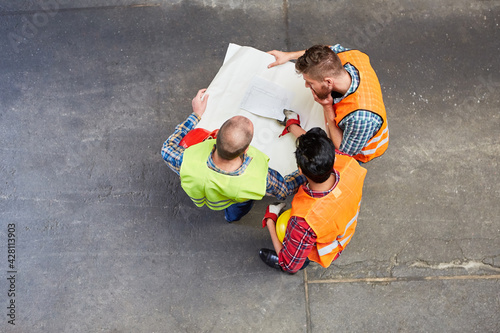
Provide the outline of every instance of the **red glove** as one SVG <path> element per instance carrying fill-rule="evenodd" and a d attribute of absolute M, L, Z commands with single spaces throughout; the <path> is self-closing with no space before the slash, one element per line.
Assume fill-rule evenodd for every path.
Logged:
<path fill-rule="evenodd" d="M 279 137 L 280 137 L 288 133 L 289 133 L 288 127 L 293 124 L 295 124 L 299 126 L 300 128 L 300 116 L 295 112 L 290 110 L 286 110 L 286 109 L 282 112 L 285 114 L 285 118 L 284 122 L 285 124 L 285 128 Z"/>
<path fill-rule="evenodd" d="M 262 221 L 262 227 L 265 228 L 267 224 L 267 219 L 269 218 L 276 222 L 278 218 L 278 216 L 281 210 L 286 204 L 285 202 L 281 202 L 283 203 L 278 203 L 272 204 L 267 207 L 265 215 Z"/>

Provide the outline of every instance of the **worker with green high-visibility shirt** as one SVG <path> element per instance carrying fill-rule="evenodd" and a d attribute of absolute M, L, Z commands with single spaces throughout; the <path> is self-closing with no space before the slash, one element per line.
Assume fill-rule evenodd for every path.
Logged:
<path fill-rule="evenodd" d="M 306 178 L 297 171 L 284 177 L 268 166 L 269 157 L 254 147 L 250 146 L 254 133 L 253 123 L 247 118 L 243 116 L 235 116 L 229 119 L 221 126 L 214 139 L 209 139 L 187 146 L 180 143 L 197 125 L 206 109 L 208 96 L 205 89 L 201 89 L 193 99 L 192 104 L 193 113 L 183 122 L 176 126 L 174 133 L 164 142 L 162 150 L 162 157 L 170 168 L 181 177 L 181 186 L 194 203 L 199 207 L 206 206 L 213 210 L 224 210 L 225 218 L 228 222 L 238 221 L 252 209 L 254 200 L 259 200 L 265 195 L 273 196 L 281 200 L 297 192 L 300 185 L 306 183 Z"/>

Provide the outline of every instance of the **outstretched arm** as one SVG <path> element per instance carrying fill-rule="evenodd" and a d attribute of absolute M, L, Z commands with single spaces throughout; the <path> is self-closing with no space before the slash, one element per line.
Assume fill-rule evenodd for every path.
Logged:
<path fill-rule="evenodd" d="M 183 122 L 176 126 L 174 133 L 164 142 L 161 152 L 162 156 L 166 163 L 172 170 L 178 174 L 180 174 L 180 168 L 182 163 L 184 150 L 186 150 L 180 144 L 185 135 L 197 125 L 206 109 L 208 94 L 202 99 L 203 93 L 204 95 L 207 89 L 201 89 L 193 99 L 192 102 L 193 113 Z"/>
<path fill-rule="evenodd" d="M 273 51 L 268 51 L 267 53 L 272 55 L 275 57 L 276 61 L 268 65 L 268 69 L 285 63 L 291 60 L 297 59 L 302 56 L 305 52 L 306 50 L 295 51 L 289 52 L 280 51 L 276 50 L 271 50 Z M 337 44 L 333 46 L 330 46 L 335 53 L 338 53 L 342 51 L 345 51 L 346 49 L 338 44 Z"/>
<path fill-rule="evenodd" d="M 207 89 L 206 88 L 204 89 L 200 89 L 197 94 L 193 99 L 192 102 L 192 106 L 193 112 L 199 116 L 200 117 L 202 116 L 206 109 L 209 95 L 207 94 L 206 93 Z"/>
<path fill-rule="evenodd" d="M 306 133 L 306 131 L 301 127 L 295 124 L 293 124 L 288 127 L 289 132 L 293 134 L 296 137 L 298 137 Z"/>
<path fill-rule="evenodd" d="M 266 194 L 275 197 L 280 200 L 283 200 L 287 197 L 292 195 L 296 193 L 301 185 L 306 183 L 307 181 L 306 177 L 297 170 L 288 175 L 284 177 L 277 171 L 271 168 L 268 168 L 268 173 L 266 183 Z"/>
<path fill-rule="evenodd" d="M 163 158 L 166 163 L 170 168 L 172 170 L 179 175 L 182 162 L 183 158 L 183 154 L 185 149 L 180 143 L 186 134 L 193 129 L 197 125 L 201 118 L 195 113 L 191 113 L 187 119 L 183 122 L 176 126 L 174 133 L 169 136 L 167 140 L 163 144 L 161 154 Z"/>
<path fill-rule="evenodd" d="M 268 69 L 285 63 L 291 60 L 296 59 L 297 59 L 305 53 L 305 50 L 296 51 L 290 52 L 286 52 L 275 50 L 271 50 L 273 51 L 268 51 L 267 53 L 272 55 L 275 57 L 276 61 L 268 65 Z"/>

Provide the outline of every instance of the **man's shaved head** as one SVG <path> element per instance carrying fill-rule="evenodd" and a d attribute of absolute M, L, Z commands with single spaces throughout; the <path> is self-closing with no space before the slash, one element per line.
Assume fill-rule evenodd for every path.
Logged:
<path fill-rule="evenodd" d="M 248 147 L 253 137 L 253 123 L 247 118 L 243 116 L 234 116 L 226 121 L 221 127 L 218 132 L 216 140 L 216 149 L 218 154 L 222 159 L 231 160 L 236 158 L 242 155 Z"/>

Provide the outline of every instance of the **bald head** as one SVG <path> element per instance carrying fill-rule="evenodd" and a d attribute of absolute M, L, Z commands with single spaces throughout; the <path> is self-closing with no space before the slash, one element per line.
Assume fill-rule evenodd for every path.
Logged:
<path fill-rule="evenodd" d="M 242 155 L 248 147 L 253 137 L 253 124 L 249 119 L 243 116 L 234 116 L 225 122 L 218 131 L 216 142 L 216 147 L 218 155 L 225 160 L 232 160 Z"/>

